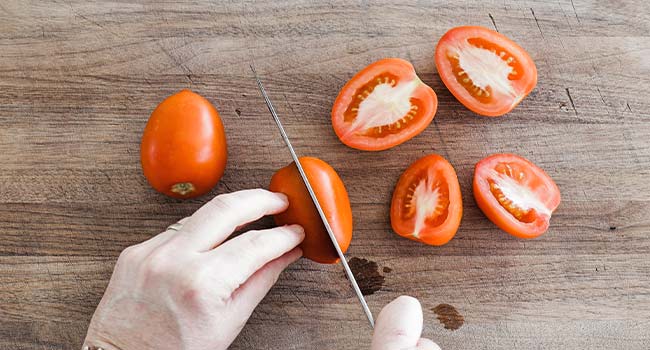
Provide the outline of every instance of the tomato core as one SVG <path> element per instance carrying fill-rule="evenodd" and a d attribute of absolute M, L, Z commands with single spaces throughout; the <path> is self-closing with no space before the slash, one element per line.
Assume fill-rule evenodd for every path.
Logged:
<path fill-rule="evenodd" d="M 352 124 L 347 133 L 355 133 L 367 136 L 380 137 L 398 133 L 416 116 L 420 103 L 411 96 L 420 83 L 419 79 L 413 79 L 409 81 L 403 81 L 393 74 L 384 73 L 374 77 L 367 83 L 355 91 L 353 100 L 344 113 L 344 121 Z"/>
<path fill-rule="evenodd" d="M 440 172 L 433 174 L 429 174 L 430 171 L 424 170 L 415 176 L 409 185 L 403 210 L 403 218 L 408 219 L 415 218 L 415 223 L 413 236 L 418 237 L 420 233 L 425 226 L 436 227 L 444 223 L 448 216 L 449 196 L 449 189 L 444 177 Z"/>
<path fill-rule="evenodd" d="M 546 214 L 550 216 L 550 212 L 546 207 L 530 189 L 525 184 L 528 180 L 525 169 L 520 165 L 516 163 L 499 162 L 494 168 L 494 175 L 488 179 L 491 194 L 493 195 L 499 204 L 518 220 L 525 223 L 531 223 L 535 221 L 538 214 Z"/>
<path fill-rule="evenodd" d="M 520 63 L 502 47 L 483 38 L 473 37 L 448 49 L 446 55 L 451 65 L 454 76 L 458 83 L 480 102 L 489 103 L 493 97 L 495 89 L 501 93 L 516 97 L 517 94 L 510 81 L 519 79 L 522 75 L 523 69 Z"/>

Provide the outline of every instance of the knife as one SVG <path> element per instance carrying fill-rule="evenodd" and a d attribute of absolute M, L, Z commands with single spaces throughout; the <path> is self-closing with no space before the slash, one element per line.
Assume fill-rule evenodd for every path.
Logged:
<path fill-rule="evenodd" d="M 325 227 L 329 237 L 339 257 L 345 271 L 347 277 L 359 301 L 371 327 L 374 328 L 374 321 L 373 316 L 358 285 L 354 276 L 338 243 L 331 227 L 319 202 L 294 149 L 271 102 L 252 64 L 250 67 L 255 77 L 258 86 L 268 108 L 280 131 L 282 137 L 290 152 L 295 164 L 314 204 L 318 212 Z"/>

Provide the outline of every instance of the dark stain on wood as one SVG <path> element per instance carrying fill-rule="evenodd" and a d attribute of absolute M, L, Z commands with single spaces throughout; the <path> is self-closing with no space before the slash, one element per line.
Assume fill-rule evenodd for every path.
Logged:
<path fill-rule="evenodd" d="M 378 265 L 376 262 L 362 258 L 352 257 L 348 263 L 356 279 L 360 289 L 363 295 L 371 295 L 380 290 L 383 286 L 385 281 L 385 277 L 379 273 Z"/>
<path fill-rule="evenodd" d="M 384 273 L 388 273 L 392 272 L 392 268 L 385 266 L 387 267 L 383 267 L 383 271 Z"/>
<path fill-rule="evenodd" d="M 442 303 L 438 305 L 431 310 L 437 314 L 438 320 L 443 324 L 445 329 L 456 330 L 460 328 L 464 323 L 464 318 L 457 310 L 454 306 L 447 304 Z"/>

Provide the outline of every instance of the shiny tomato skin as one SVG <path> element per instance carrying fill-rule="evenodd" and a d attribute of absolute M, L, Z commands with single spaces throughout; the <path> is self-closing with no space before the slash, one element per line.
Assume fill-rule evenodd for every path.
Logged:
<path fill-rule="evenodd" d="M 344 85 L 334 103 L 331 114 L 333 128 L 340 141 L 351 148 L 369 151 L 379 151 L 391 148 L 407 141 L 421 133 L 432 121 L 436 113 L 438 101 L 435 92 L 419 79 L 412 64 L 402 59 L 396 58 L 387 58 L 374 62 L 357 73 Z M 398 120 L 399 126 L 395 123 L 379 129 L 379 135 L 376 127 L 365 130 L 371 132 L 350 131 L 354 121 L 347 120 L 351 115 L 358 112 L 361 101 L 359 96 L 363 94 L 365 90 L 372 91 L 377 85 L 377 79 L 387 80 L 396 84 L 413 82 L 414 89 L 410 95 L 409 101 L 411 108 L 415 106 L 418 110 L 409 110 L 403 119 Z M 352 111 L 356 108 L 357 112 Z"/>
<path fill-rule="evenodd" d="M 269 189 L 274 192 L 284 193 L 289 198 L 289 206 L 287 210 L 274 216 L 277 225 L 299 224 L 305 229 L 305 238 L 300 246 L 303 251 L 303 256 L 316 262 L 330 264 L 338 262 L 339 258 L 317 211 L 294 163 L 292 163 L 276 172 L 271 179 Z M 352 238 L 352 212 L 347 192 L 343 182 L 334 169 L 327 163 L 317 158 L 309 157 L 301 157 L 300 162 L 314 191 L 343 252 L 347 251 Z"/>
<path fill-rule="evenodd" d="M 560 190 L 549 175 L 529 160 L 515 154 L 494 154 L 479 161 L 475 167 L 473 186 L 473 193 L 478 206 L 491 221 L 504 231 L 518 238 L 531 239 L 539 236 L 546 232 L 549 227 L 551 215 L 559 205 L 561 200 Z M 495 179 L 506 179 L 505 184 L 511 184 L 508 190 L 504 192 Z M 521 193 L 526 194 L 526 205 L 522 206 L 522 198 L 515 198 L 507 193 L 515 193 L 522 197 Z"/>
<path fill-rule="evenodd" d="M 442 81 L 454 96 L 467 108 L 480 115 L 494 117 L 504 115 L 516 107 L 534 88 L 537 82 L 537 69 L 530 55 L 521 47 L 504 35 L 490 29 L 478 26 L 463 26 L 450 29 L 438 42 L 435 54 L 435 63 Z M 485 57 L 474 62 L 474 69 L 468 69 L 485 82 L 496 82 L 500 79 L 503 84 L 492 84 L 489 88 L 481 89 L 481 95 L 469 74 L 460 65 L 450 52 L 464 52 L 470 46 L 474 48 L 484 48 L 488 51 L 494 51 L 495 55 L 504 55 L 499 58 L 495 57 L 498 63 L 500 59 L 512 69 L 511 73 L 499 78 L 499 64 L 491 65 L 484 62 L 495 62 Z M 503 86 L 500 90 L 494 86 Z M 475 54 L 470 56 L 477 57 Z"/>
<path fill-rule="evenodd" d="M 436 154 L 432 154 L 419 159 L 409 166 L 400 177 L 393 193 L 390 214 L 392 228 L 399 235 L 409 239 L 431 245 L 438 246 L 448 243 L 455 235 L 460 225 L 463 211 L 460 187 L 456 173 L 451 164 L 444 158 Z M 423 211 L 427 218 L 421 221 L 421 229 L 417 229 L 418 225 L 418 211 L 426 200 L 421 199 L 428 193 L 438 193 L 440 199 L 432 204 L 435 209 Z"/>
<path fill-rule="evenodd" d="M 161 102 L 152 113 L 144 130 L 141 142 L 141 163 L 144 175 L 154 189 L 169 196 L 183 199 L 196 197 L 206 193 L 215 186 L 224 173 L 227 159 L 227 146 L 224 128 L 217 110 L 208 100 L 189 90 L 182 90 Z"/>

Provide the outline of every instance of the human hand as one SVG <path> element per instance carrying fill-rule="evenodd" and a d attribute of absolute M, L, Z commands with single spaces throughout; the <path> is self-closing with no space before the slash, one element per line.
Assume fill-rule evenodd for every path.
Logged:
<path fill-rule="evenodd" d="M 430 340 L 425 338 L 420 338 L 423 325 L 423 316 L 421 306 L 417 299 L 407 296 L 400 296 L 384 307 L 377 318 L 374 330 L 372 341 L 371 350 L 440 350 L 439 346 Z"/>
<path fill-rule="evenodd" d="M 255 308 L 275 282 L 282 271 L 303 254 L 297 246 L 304 238 L 304 232 L 300 226 L 295 225 L 256 231 L 249 231 L 231 240 L 224 242 L 233 231 L 264 216 L 284 211 L 288 205 L 286 196 L 259 189 L 255 189 L 217 196 L 198 210 L 191 216 L 180 221 L 181 227 L 178 231 L 169 229 L 142 243 L 126 248 L 119 257 L 107 289 L 92 318 L 84 345 L 100 347 L 106 350 L 175 349 L 226 349 L 239 333 Z"/>

